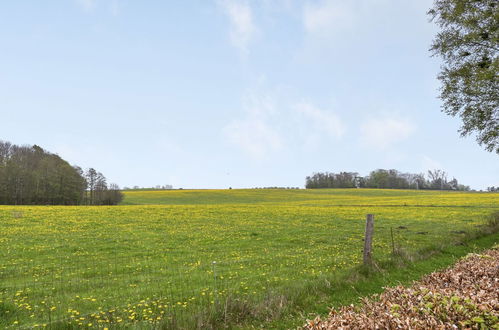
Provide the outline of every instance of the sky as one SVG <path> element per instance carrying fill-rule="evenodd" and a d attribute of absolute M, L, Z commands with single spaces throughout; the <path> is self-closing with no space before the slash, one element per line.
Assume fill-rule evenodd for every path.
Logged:
<path fill-rule="evenodd" d="M 101 0 L 0 1 L 0 139 L 16 144 L 38 145 L 83 168 L 93 167 L 121 186 L 150 186 L 171 184 L 176 188 L 246 188 L 272 186 L 303 187 L 306 176 L 319 171 L 351 171 L 366 175 L 372 170 L 382 168 L 417 173 L 439 168 L 476 190 L 499 185 L 499 165 L 497 155 L 486 151 L 472 137 L 459 137 L 460 120 L 440 112 L 438 71 L 442 62 L 427 51 L 438 29 L 425 14 L 432 5 L 432 0 L 220 0 L 163 1 Z"/>

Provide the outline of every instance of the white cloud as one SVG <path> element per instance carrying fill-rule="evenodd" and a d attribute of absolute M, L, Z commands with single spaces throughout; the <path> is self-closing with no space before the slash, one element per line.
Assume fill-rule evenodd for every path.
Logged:
<path fill-rule="evenodd" d="M 120 5 L 119 0 L 111 0 L 110 2 L 109 9 L 112 15 L 114 16 L 118 16 L 120 12 Z"/>
<path fill-rule="evenodd" d="M 408 138 L 415 130 L 415 126 L 407 119 L 388 117 L 383 118 L 373 118 L 366 121 L 361 125 L 360 130 L 361 135 L 360 138 L 362 145 L 379 150 L 384 150 L 401 141 Z"/>
<path fill-rule="evenodd" d="M 244 95 L 243 100 L 244 110 L 248 113 L 253 116 L 264 118 L 264 117 L 268 117 L 277 113 L 275 107 L 273 98 L 268 95 L 261 95 L 253 91 L 249 91 Z"/>
<path fill-rule="evenodd" d="M 84 10 L 89 11 L 93 10 L 95 8 L 96 4 L 96 0 L 77 0 L 77 3 L 82 6 Z"/>
<path fill-rule="evenodd" d="M 300 103 L 295 106 L 295 108 L 300 115 L 310 122 L 311 126 L 308 130 L 313 130 L 314 134 L 321 132 L 325 133 L 331 137 L 336 138 L 341 138 L 344 134 L 346 130 L 345 126 L 338 116 L 334 113 L 330 111 L 320 109 L 308 103 Z"/>
<path fill-rule="evenodd" d="M 244 117 L 232 121 L 223 128 L 224 135 L 230 143 L 237 146 L 255 160 L 261 160 L 278 151 L 285 149 L 292 140 L 296 147 L 303 144 L 307 149 L 319 147 L 323 141 L 339 140 L 345 133 L 346 129 L 344 124 L 337 114 L 329 110 L 321 109 L 307 102 L 291 103 L 281 100 L 278 96 L 250 91 L 243 98 Z"/>
<path fill-rule="evenodd" d="M 82 7 L 84 11 L 88 12 L 92 12 L 96 9 L 98 5 L 103 6 L 108 8 L 110 14 L 114 16 L 118 16 L 120 12 L 121 8 L 120 4 L 120 0 L 76 0 L 77 3 Z"/>
<path fill-rule="evenodd" d="M 431 0 L 406 1 L 394 0 L 328 0 L 310 1 L 305 2 L 302 8 L 302 18 L 303 26 L 306 32 L 311 35 L 330 38 L 338 35 L 344 39 L 346 33 L 363 34 L 381 23 L 384 25 L 400 21 L 408 14 L 414 13 L 417 15 L 424 14 L 431 5 Z"/>
<path fill-rule="evenodd" d="M 230 142 L 238 146 L 253 158 L 259 160 L 265 158 L 270 152 L 275 151 L 281 148 L 282 144 L 281 138 L 277 132 L 267 123 L 263 120 L 258 118 L 248 118 L 244 120 L 235 120 L 225 127 L 225 133 Z"/>
<path fill-rule="evenodd" d="M 239 0 L 219 0 L 217 3 L 228 17 L 230 21 L 230 36 L 232 44 L 244 54 L 247 54 L 249 45 L 255 35 L 257 30 L 253 20 L 253 15 L 251 7 L 247 1 Z"/>
<path fill-rule="evenodd" d="M 272 152 L 279 150 L 283 144 L 283 139 L 276 129 L 272 122 L 272 117 L 276 112 L 272 100 L 269 96 L 260 96 L 250 92 L 243 98 L 243 105 L 246 115 L 244 119 L 237 119 L 232 121 L 224 127 L 223 131 L 226 138 L 233 144 L 240 148 L 252 158 L 256 160 L 262 160 Z"/>
<path fill-rule="evenodd" d="M 303 23 L 306 31 L 310 33 L 321 34 L 328 34 L 337 30 L 348 28 L 354 25 L 356 12 L 355 10 L 353 1 L 342 1 L 326 0 L 319 3 L 306 3 L 303 10 Z"/>
<path fill-rule="evenodd" d="M 288 12 L 288 13 L 292 11 L 296 4 L 296 0 L 260 0 L 259 2 L 267 13 L 277 13 Z"/>
<path fill-rule="evenodd" d="M 423 155 L 421 163 L 421 169 L 424 171 L 430 170 L 443 169 L 443 167 L 441 163 L 429 157 L 430 156 Z"/>

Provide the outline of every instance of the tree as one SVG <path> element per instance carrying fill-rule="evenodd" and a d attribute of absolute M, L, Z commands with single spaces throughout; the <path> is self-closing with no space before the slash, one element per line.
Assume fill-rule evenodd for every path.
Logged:
<path fill-rule="evenodd" d="M 107 186 L 107 182 L 105 177 L 102 173 L 98 172 L 97 171 L 95 178 L 94 192 L 94 196 L 92 204 L 97 205 L 102 205 L 103 201 L 106 197 L 106 192 L 108 188 Z"/>
<path fill-rule="evenodd" d="M 447 183 L 447 174 L 445 171 L 434 169 L 436 170 L 428 170 L 429 183 L 431 188 L 437 190 L 442 190 L 447 189 L 448 184 Z"/>
<path fill-rule="evenodd" d="M 306 189 L 329 188 L 370 188 L 393 189 L 420 189 L 443 190 L 449 190 L 470 191 L 469 186 L 462 185 L 454 178 L 448 182 L 446 172 L 441 170 L 431 170 L 427 172 L 428 179 L 422 174 L 402 173 L 394 169 L 387 170 L 383 169 L 378 169 L 363 177 L 355 172 L 342 172 L 338 174 L 326 172 L 323 173 L 319 172 L 306 177 Z"/>
<path fill-rule="evenodd" d="M 91 205 L 94 204 L 94 195 L 95 187 L 97 180 L 97 172 L 94 168 L 89 168 L 86 172 L 85 177 L 87 184 L 88 191 L 90 195 L 87 199 L 87 203 Z"/>
<path fill-rule="evenodd" d="M 107 192 L 107 196 L 106 200 L 104 204 L 107 205 L 116 205 L 123 200 L 124 196 L 119 187 L 117 184 L 111 183 Z"/>
<path fill-rule="evenodd" d="M 18 146 L 0 140 L 0 204 L 42 204 L 65 205 L 78 205 L 84 203 L 94 205 L 116 205 L 124 198 L 117 184 L 111 184 L 109 189 L 104 175 L 92 168 L 84 172 L 80 167 L 72 166 L 58 155 L 49 152 L 36 145 L 30 146 Z"/>
<path fill-rule="evenodd" d="M 0 204 L 61 204 L 70 205 L 79 204 L 82 200 L 83 193 L 85 189 L 85 180 L 82 175 L 81 169 L 73 167 L 68 163 L 57 155 L 49 153 L 37 145 L 31 146 L 21 146 L 13 145 L 7 142 L 0 141 Z"/>
<path fill-rule="evenodd" d="M 498 0 L 435 0 L 433 8 L 428 13 L 441 29 L 433 41 L 430 50 L 433 54 L 441 57 L 444 63 L 438 77 L 442 84 L 440 97 L 443 101 L 442 111 L 452 116 L 459 116 L 462 121 L 462 126 L 459 131 L 463 137 L 476 132 L 478 143 L 491 152 L 499 153 L 499 6 Z"/>
<path fill-rule="evenodd" d="M 391 188 L 389 185 L 389 173 L 387 170 L 381 169 L 377 169 L 379 170 L 372 171 L 369 176 L 368 183 L 368 187 L 371 188 Z"/>

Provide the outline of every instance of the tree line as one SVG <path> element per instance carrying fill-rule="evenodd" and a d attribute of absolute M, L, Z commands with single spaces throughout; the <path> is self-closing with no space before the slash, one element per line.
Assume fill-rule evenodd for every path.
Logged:
<path fill-rule="evenodd" d="M 454 178 L 450 181 L 446 172 L 441 170 L 429 170 L 426 175 L 422 174 L 403 173 L 393 169 L 388 170 L 382 169 L 373 170 L 368 176 L 361 176 L 356 172 L 342 172 L 338 173 L 322 172 L 315 173 L 311 176 L 306 177 L 306 189 L 323 188 L 370 188 L 393 189 L 414 189 L 445 190 L 470 191 L 469 186 L 462 185 Z"/>
<path fill-rule="evenodd" d="M 15 205 L 25 204 L 38 205 L 114 205 L 120 202 L 123 197 L 118 185 L 114 184 L 108 185 L 104 175 L 92 168 L 85 171 L 77 166 L 72 166 L 58 155 L 49 152 L 36 145 L 30 146 L 19 146 L 0 140 L 0 204 Z"/>
<path fill-rule="evenodd" d="M 165 185 L 157 185 L 150 187 L 141 187 L 137 185 L 130 187 L 127 186 L 123 187 L 123 190 L 174 190 L 173 185 L 167 184 Z"/>

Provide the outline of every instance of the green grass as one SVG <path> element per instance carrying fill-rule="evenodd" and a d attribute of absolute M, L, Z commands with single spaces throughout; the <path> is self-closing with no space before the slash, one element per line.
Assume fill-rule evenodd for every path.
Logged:
<path fill-rule="evenodd" d="M 484 225 L 488 214 L 498 209 L 499 194 L 390 190 L 351 190 L 227 190 L 167 191 L 128 191 L 122 206 L 99 207 L 43 206 L 0 206 L 0 318 L 0 327 L 32 327 L 36 325 L 124 327 L 167 327 L 171 325 L 192 324 L 194 317 L 201 327 L 219 327 L 221 323 L 255 325 L 269 321 L 275 327 L 299 325 L 310 311 L 324 312 L 329 305 L 348 303 L 358 295 L 380 289 L 380 282 L 371 279 L 353 291 L 340 289 L 361 261 L 362 240 L 366 213 L 375 213 L 374 254 L 380 265 L 386 265 L 386 277 L 396 279 L 400 270 L 391 275 L 390 261 L 393 245 L 411 253 L 433 247 L 437 241 L 451 244 Z M 324 288 L 324 283 L 336 283 L 336 289 L 329 291 Z M 438 262 L 429 261 L 428 267 L 439 266 Z M 221 306 L 227 306 L 227 312 L 220 313 Z"/>
<path fill-rule="evenodd" d="M 420 190 L 372 189 L 314 189 L 310 190 L 278 189 L 236 189 L 232 190 L 135 190 L 125 191 L 125 198 L 121 205 L 173 205 L 228 204 L 245 204 L 276 203 L 280 204 L 292 202 L 301 205 L 389 205 L 402 206 L 406 205 L 421 206 L 449 206 L 498 207 L 498 194 L 488 193 L 477 193 L 442 191 Z"/>
<path fill-rule="evenodd" d="M 499 241 L 499 232 L 481 237 L 469 239 L 461 243 L 433 247 L 426 250 L 433 252 L 431 256 L 427 255 L 419 259 L 413 261 L 400 263 L 394 262 L 387 262 L 381 265 L 377 271 L 366 273 L 357 268 L 338 276 L 327 276 L 307 285 L 295 287 L 294 292 L 288 294 L 294 299 L 290 303 L 290 307 L 284 312 L 283 316 L 266 324 L 266 328 L 285 329 L 296 328 L 302 326 L 306 319 L 313 319 L 317 316 L 326 317 L 332 307 L 337 308 L 342 306 L 359 303 L 361 298 L 381 293 L 384 287 L 403 285 L 409 285 L 432 272 L 442 270 L 452 265 L 460 258 L 469 253 L 477 253 L 497 245 Z M 247 328 L 257 327 L 259 322 L 249 323 L 242 327 Z"/>

